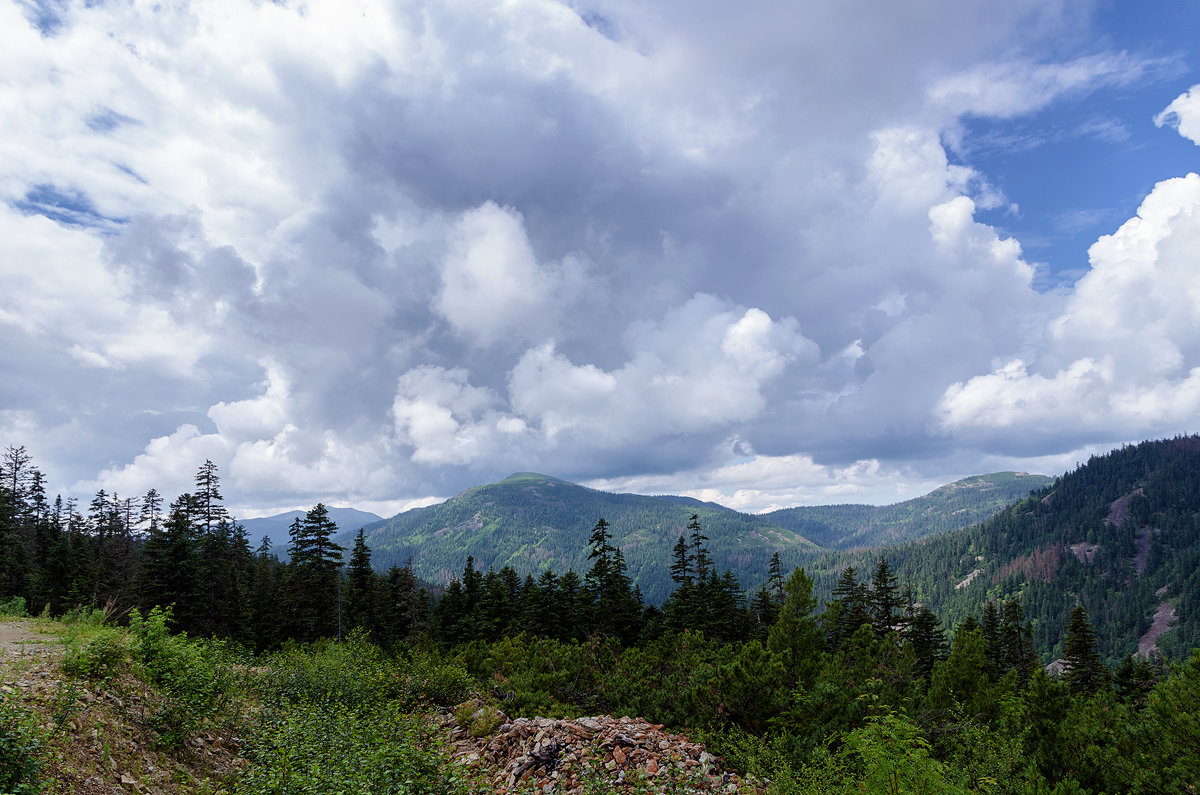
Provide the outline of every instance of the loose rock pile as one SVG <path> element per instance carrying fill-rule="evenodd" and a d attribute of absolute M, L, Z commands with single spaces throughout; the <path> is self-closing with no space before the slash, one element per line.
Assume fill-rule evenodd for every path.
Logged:
<path fill-rule="evenodd" d="M 602 783 L 608 791 L 619 792 L 640 786 L 642 791 L 753 793 L 761 791 L 745 784 L 734 774 L 721 769 L 722 760 L 684 736 L 668 732 L 660 725 L 626 717 L 599 716 L 565 720 L 545 718 L 518 718 L 513 720 L 479 702 L 467 703 L 446 716 L 454 756 L 459 762 L 498 770 L 494 777 L 496 793 L 556 793 L 563 795 L 585 792 L 585 786 Z M 481 716 L 497 716 L 500 722 L 490 732 L 480 737 Z"/>

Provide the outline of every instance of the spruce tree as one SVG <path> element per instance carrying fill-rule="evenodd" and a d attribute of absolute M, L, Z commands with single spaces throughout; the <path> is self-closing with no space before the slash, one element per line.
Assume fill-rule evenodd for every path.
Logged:
<path fill-rule="evenodd" d="M 359 528 L 349 561 L 345 592 L 346 624 L 351 627 L 361 627 L 373 636 L 377 634 L 377 623 L 375 609 L 377 600 L 375 594 L 376 576 L 371 565 L 371 551 L 366 543 L 364 530 Z"/>
<path fill-rule="evenodd" d="M 904 603 L 899 594 L 899 587 L 886 558 L 881 558 L 872 577 L 872 587 L 867 599 L 871 623 L 877 635 L 882 637 L 895 630 L 901 622 L 901 612 Z"/>
<path fill-rule="evenodd" d="M 197 515 L 198 530 L 203 534 L 210 533 L 220 522 L 231 520 L 223 504 L 223 499 L 219 489 L 220 480 L 217 474 L 217 466 L 210 460 L 206 459 L 197 472 L 195 479 L 196 489 L 194 493 Z"/>
<path fill-rule="evenodd" d="M 916 663 L 916 672 L 919 677 L 928 680 L 936 662 L 946 658 L 947 652 L 947 643 L 944 631 L 940 626 L 936 615 L 925 606 L 921 606 L 915 612 L 912 620 L 906 629 L 905 636 L 912 645 Z"/>
<path fill-rule="evenodd" d="M 319 502 L 303 519 L 294 521 L 290 529 L 289 595 L 292 601 L 292 624 L 294 637 L 303 640 L 314 640 L 321 637 L 333 637 L 339 635 L 341 612 L 340 595 L 340 571 L 344 548 L 332 541 L 338 526 L 329 517 L 327 508 Z"/>
<path fill-rule="evenodd" d="M 865 585 L 857 581 L 854 567 L 848 565 L 839 577 L 832 592 L 832 599 L 827 609 L 824 618 L 827 642 L 831 650 L 837 650 L 844 641 L 856 633 L 862 624 L 872 622 L 868 610 L 867 591 Z"/>
<path fill-rule="evenodd" d="M 146 611 L 155 606 L 165 607 L 174 605 L 173 616 L 176 627 L 186 632 L 197 633 L 200 629 L 199 623 L 198 552 L 192 525 L 192 502 L 189 494 L 183 494 L 171 504 L 166 520 L 156 529 L 152 528 L 143 548 L 141 560 L 141 577 L 138 590 L 141 604 Z"/>
<path fill-rule="evenodd" d="M 1003 643 L 1002 639 L 1000 611 L 994 600 L 989 600 L 985 605 L 981 627 L 982 634 L 985 642 L 986 658 L 990 674 L 994 677 L 998 677 L 1005 667 Z"/>
<path fill-rule="evenodd" d="M 785 585 L 785 599 L 777 619 L 768 634 L 767 648 L 779 656 L 783 663 L 790 689 L 808 687 L 815 678 L 820 666 L 820 656 L 823 643 L 816 619 L 812 615 L 818 603 L 812 593 L 813 583 L 803 569 L 797 567 Z"/>
<path fill-rule="evenodd" d="M 1086 611 L 1082 605 L 1077 605 L 1072 611 L 1065 633 L 1063 668 L 1063 679 L 1072 692 L 1089 694 L 1093 693 L 1108 682 L 1108 672 L 1099 655 L 1096 646 L 1096 635 L 1087 617 Z"/>
<path fill-rule="evenodd" d="M 1024 611 L 1017 597 L 1012 597 L 1005 603 L 999 630 L 1001 674 L 1013 669 L 1017 671 L 1019 680 L 1023 685 L 1027 683 L 1037 665 L 1037 658 L 1032 639 L 1032 626 L 1024 621 Z"/>
<path fill-rule="evenodd" d="M 419 597 L 425 590 L 419 588 L 409 560 L 404 567 L 394 565 L 389 569 L 383 589 L 383 597 L 379 620 L 381 628 L 380 633 L 385 646 L 394 647 L 408 640 L 418 632 L 422 631 L 427 617 L 419 604 Z"/>

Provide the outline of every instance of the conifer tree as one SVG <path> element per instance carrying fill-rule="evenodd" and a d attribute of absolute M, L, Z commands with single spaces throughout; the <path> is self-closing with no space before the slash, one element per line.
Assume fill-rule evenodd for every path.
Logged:
<path fill-rule="evenodd" d="M 303 640 L 314 640 L 321 637 L 336 637 L 339 633 L 339 623 L 341 615 L 339 571 L 342 565 L 343 548 L 331 540 L 338 527 L 329 517 L 327 508 L 319 502 L 303 519 L 294 521 L 290 529 L 288 593 L 293 606 L 292 621 L 294 637 Z"/>
<path fill-rule="evenodd" d="M 845 640 L 854 635 L 862 624 L 871 622 L 868 606 L 866 586 L 857 581 L 854 566 L 847 566 L 839 577 L 832 592 L 832 599 L 823 618 L 827 642 L 831 650 L 837 650 Z"/>
<path fill-rule="evenodd" d="M 152 528 L 143 548 L 141 559 L 141 577 L 138 590 L 141 604 L 146 611 L 155 606 L 165 607 L 174 605 L 173 616 L 175 624 L 180 630 L 195 633 L 199 630 L 197 603 L 199 592 L 197 580 L 197 546 L 193 536 L 191 494 L 184 494 L 172 503 L 165 522 L 157 529 Z"/>
<path fill-rule="evenodd" d="M 196 517 L 198 529 L 201 534 L 208 534 L 219 524 L 230 519 L 228 513 L 223 504 L 223 499 L 219 489 L 220 481 L 215 463 L 207 459 L 197 472 L 195 479 L 196 488 L 194 495 L 197 515 Z"/>
<path fill-rule="evenodd" d="M 766 588 L 770 596 L 776 604 L 777 608 L 782 606 L 785 599 L 785 580 L 782 574 L 782 566 L 779 551 L 774 551 L 769 562 L 768 573 Z"/>
<path fill-rule="evenodd" d="M 678 537 L 673 549 L 672 564 L 670 568 L 671 578 L 677 588 L 690 587 L 692 583 L 692 557 L 684 534 L 681 533 Z"/>
<path fill-rule="evenodd" d="M 277 557 L 272 551 L 269 537 L 264 536 L 254 555 L 250 592 L 249 613 L 249 632 L 255 649 L 262 651 L 275 649 L 283 640 L 279 618 L 286 613 L 282 602 L 282 567 Z"/>
<path fill-rule="evenodd" d="M 796 568 L 785 586 L 785 600 L 776 621 L 769 631 L 767 647 L 782 659 L 790 688 L 809 687 L 819 669 L 822 638 L 816 620 L 812 614 L 818 604 L 812 592 L 813 582 L 802 568 Z"/>
<path fill-rule="evenodd" d="M 985 642 L 986 656 L 989 671 L 993 677 L 997 677 L 1004 669 L 1005 665 L 1004 660 L 1003 644 L 1000 627 L 1001 623 L 1000 611 L 994 600 L 988 600 L 984 608 L 981 630 Z"/>
<path fill-rule="evenodd" d="M 1065 631 L 1065 639 L 1063 665 L 1063 679 L 1071 690 L 1076 693 L 1093 693 L 1108 682 L 1108 672 L 1096 650 L 1096 635 L 1087 617 L 1086 611 L 1082 605 L 1076 605 L 1071 613 L 1070 620 Z"/>
<path fill-rule="evenodd" d="M 382 640 L 385 646 L 394 647 L 407 640 L 417 632 L 422 631 L 427 617 L 423 608 L 419 603 L 420 594 L 424 593 L 423 589 L 418 590 L 417 582 L 409 560 L 404 567 L 394 565 L 389 569 L 383 589 L 383 600 L 379 618 Z"/>
<path fill-rule="evenodd" d="M 590 595 L 593 618 L 592 625 L 602 634 L 618 638 L 624 642 L 631 642 L 637 633 L 641 607 L 634 595 L 622 551 L 611 544 L 612 538 L 607 521 L 601 518 L 597 523 L 589 540 L 592 549 L 588 559 L 595 561 L 584 579 Z"/>
<path fill-rule="evenodd" d="M 373 636 L 377 634 L 376 605 L 377 600 L 375 594 L 376 576 L 371 565 L 371 551 L 366 543 L 364 530 L 360 528 L 357 533 L 348 566 L 345 594 L 346 616 L 346 624 L 351 627 L 361 627 Z"/>
<path fill-rule="evenodd" d="M 586 619 L 582 581 L 572 568 L 558 579 L 558 597 L 556 601 L 561 615 L 564 636 L 563 640 L 582 639 L 585 633 Z"/>
<path fill-rule="evenodd" d="M 692 514 L 687 529 L 691 533 L 689 545 L 693 568 L 693 575 L 696 583 L 700 583 L 705 580 L 709 571 L 714 566 L 706 544 L 708 537 L 703 534 L 698 518 L 698 514 Z"/>
<path fill-rule="evenodd" d="M 912 620 L 906 628 L 905 637 L 912 645 L 915 658 L 917 675 L 922 678 L 928 680 L 936 662 L 946 658 L 947 652 L 947 643 L 944 631 L 940 626 L 936 615 L 925 606 L 921 606 L 914 613 Z"/>
<path fill-rule="evenodd" d="M 870 619 L 876 634 L 882 637 L 895 630 L 901 622 L 901 610 L 904 603 L 900 596 L 896 577 L 893 574 L 886 558 L 881 558 L 872 577 L 872 587 L 867 598 Z"/>
<path fill-rule="evenodd" d="M 1019 680 L 1023 685 L 1027 683 L 1037 665 L 1037 659 L 1032 640 L 1032 626 L 1024 622 L 1024 611 L 1017 597 L 1012 597 L 1005 603 L 999 630 L 1001 674 L 1013 669 L 1017 671 Z"/>

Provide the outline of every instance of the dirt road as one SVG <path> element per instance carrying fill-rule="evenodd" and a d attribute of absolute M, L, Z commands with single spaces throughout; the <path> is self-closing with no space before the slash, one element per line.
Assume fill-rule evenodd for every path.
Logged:
<path fill-rule="evenodd" d="M 27 619 L 0 619 L 0 654 L 10 654 L 21 655 L 33 653 L 59 643 L 61 639 L 55 635 L 42 633 L 37 630 L 35 622 Z"/>

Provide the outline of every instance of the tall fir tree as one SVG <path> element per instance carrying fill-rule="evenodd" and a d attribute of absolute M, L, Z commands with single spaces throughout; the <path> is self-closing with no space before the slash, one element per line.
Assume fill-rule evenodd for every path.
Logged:
<path fill-rule="evenodd" d="M 340 569 L 342 565 L 344 548 L 332 541 L 337 528 L 323 503 L 319 503 L 301 519 L 295 520 L 289 529 L 290 541 L 287 592 L 290 599 L 292 636 L 301 640 L 309 641 L 324 637 L 339 637 L 341 629 L 341 586 Z"/>
<path fill-rule="evenodd" d="M 1092 694 L 1109 682 L 1109 674 L 1100 657 L 1097 648 L 1095 631 L 1088 620 L 1085 608 L 1081 605 L 1076 605 L 1071 613 L 1069 622 L 1065 629 L 1063 668 L 1063 680 L 1074 693 Z"/>
<path fill-rule="evenodd" d="M 904 601 L 900 595 L 897 581 L 885 557 L 881 558 L 872 577 L 872 586 L 867 599 L 871 623 L 877 635 L 881 637 L 901 628 Z"/>
<path fill-rule="evenodd" d="M 356 536 L 349 561 L 345 588 L 346 622 L 348 626 L 364 628 L 373 638 L 379 635 L 376 608 L 378 603 L 377 592 L 377 578 L 371 566 L 371 551 L 365 540 L 365 531 L 360 527 Z"/>
<path fill-rule="evenodd" d="M 813 582 L 802 568 L 796 568 L 785 586 L 785 599 L 776 621 L 769 631 L 767 647 L 782 659 L 789 687 L 793 689 L 809 687 L 816 676 L 820 666 L 823 638 L 813 613 L 818 603 L 813 595 Z"/>

